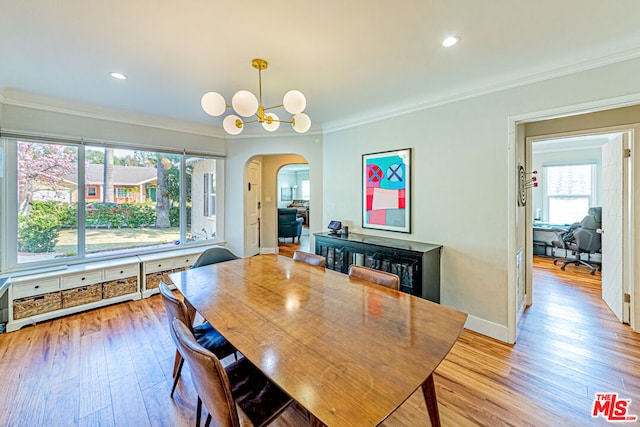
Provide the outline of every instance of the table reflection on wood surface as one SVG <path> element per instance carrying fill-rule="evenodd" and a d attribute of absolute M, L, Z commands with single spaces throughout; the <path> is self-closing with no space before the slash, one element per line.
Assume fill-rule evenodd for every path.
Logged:
<path fill-rule="evenodd" d="M 312 266 L 275 255 L 260 255 L 171 274 L 170 278 L 192 306 L 230 341 L 235 347 L 311 414 L 315 421 L 330 425 L 378 425 L 422 385 L 432 424 L 439 424 L 436 399 L 432 373 L 448 353 L 463 329 L 467 314 L 410 295 L 364 282 L 334 271 Z"/>

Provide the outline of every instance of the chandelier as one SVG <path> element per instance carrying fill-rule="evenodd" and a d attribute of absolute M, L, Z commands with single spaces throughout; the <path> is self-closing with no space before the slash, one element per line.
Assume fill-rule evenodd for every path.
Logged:
<path fill-rule="evenodd" d="M 265 130 L 273 132 L 279 128 L 280 123 L 290 123 L 294 131 L 301 133 L 307 132 L 311 125 L 310 117 L 303 112 L 306 106 L 306 100 L 303 94 L 297 90 L 290 90 L 284 95 L 282 104 L 264 108 L 262 97 L 262 85 L 261 72 L 269 67 L 267 61 L 260 59 L 252 59 L 252 66 L 259 71 L 259 100 L 252 92 L 245 90 L 239 90 L 232 98 L 231 105 L 226 104 L 224 97 L 216 92 L 208 92 L 202 96 L 201 103 L 203 110 L 208 114 L 216 117 L 222 115 L 229 106 L 238 114 L 230 114 L 223 119 L 223 128 L 229 135 L 236 135 L 242 132 L 245 124 L 257 122 L 262 124 Z M 289 120 L 280 120 L 276 113 L 266 111 L 281 107 L 294 116 Z M 251 120 L 242 119 L 239 115 L 245 118 L 257 117 Z"/>

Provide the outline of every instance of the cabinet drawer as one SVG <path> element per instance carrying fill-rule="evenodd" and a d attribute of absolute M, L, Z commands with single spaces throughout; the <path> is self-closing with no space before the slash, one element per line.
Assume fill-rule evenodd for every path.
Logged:
<path fill-rule="evenodd" d="M 178 257 L 173 259 L 173 268 L 178 268 L 191 267 L 196 260 L 198 258 L 199 254 L 193 254 L 188 256 Z"/>
<path fill-rule="evenodd" d="M 81 274 L 77 274 L 73 275 L 63 276 L 61 280 L 61 289 L 68 289 L 80 286 L 85 286 L 94 284 L 102 282 L 102 270 L 97 270 L 99 271 L 88 272 Z"/>
<path fill-rule="evenodd" d="M 138 264 L 129 265 L 120 267 L 109 268 L 104 270 L 104 281 L 109 281 L 127 278 L 129 277 L 138 276 Z"/>
<path fill-rule="evenodd" d="M 58 291 L 60 290 L 59 278 L 51 278 L 24 283 L 13 284 L 13 299 L 16 299 Z"/>
<path fill-rule="evenodd" d="M 174 268 L 173 259 L 164 259 L 166 260 L 150 261 L 145 263 L 144 268 L 145 274 L 161 271 L 170 270 Z"/>

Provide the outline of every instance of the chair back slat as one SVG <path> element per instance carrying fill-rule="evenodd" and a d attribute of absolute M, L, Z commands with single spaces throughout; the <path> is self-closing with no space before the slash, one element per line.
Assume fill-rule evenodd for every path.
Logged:
<path fill-rule="evenodd" d="M 166 283 L 160 280 L 159 286 L 159 290 L 163 300 L 169 324 L 169 328 L 171 329 L 173 320 L 175 318 L 179 319 L 183 323 L 187 325 L 192 325 L 188 318 L 188 311 L 184 302 L 176 297 Z"/>
<path fill-rule="evenodd" d="M 221 262 L 234 260 L 239 258 L 226 248 L 218 246 L 207 249 L 203 252 L 191 267 L 191 268 L 195 268 L 199 267 L 213 264 Z"/>
<path fill-rule="evenodd" d="M 194 386 L 203 404 L 214 420 L 216 425 L 222 427 L 239 427 L 240 423 L 228 376 L 221 363 L 216 356 L 197 343 L 195 337 L 186 325 L 176 318 L 171 326 L 179 349 L 191 371 L 191 375 Z"/>
<path fill-rule="evenodd" d="M 294 262 L 295 261 L 303 262 L 312 265 L 321 267 L 325 267 L 326 263 L 326 259 L 322 256 L 302 251 L 295 251 L 293 255 Z"/>
<path fill-rule="evenodd" d="M 356 277 L 360 279 L 375 283 L 392 289 L 399 290 L 400 279 L 398 275 L 375 269 L 363 266 L 360 266 L 352 264 L 349 268 L 348 276 Z"/>

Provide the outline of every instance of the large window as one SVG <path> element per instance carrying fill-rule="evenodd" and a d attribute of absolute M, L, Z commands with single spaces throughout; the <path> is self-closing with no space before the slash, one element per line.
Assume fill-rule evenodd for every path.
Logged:
<path fill-rule="evenodd" d="M 153 251 L 196 243 L 202 240 L 222 240 L 222 221 L 215 213 L 220 211 L 220 195 L 216 196 L 216 183 L 220 185 L 223 177 L 217 175 L 217 170 L 222 170 L 222 159 L 132 148 L 116 148 L 68 143 L 54 143 L 13 139 L 8 141 L 7 171 L 12 177 L 7 188 L 11 188 L 11 181 L 15 179 L 17 191 L 8 193 L 2 203 L 8 212 L 2 250 L 7 256 L 8 269 L 37 263 L 46 264 L 91 258 L 138 254 L 144 251 Z M 206 206 L 194 206 L 204 202 Z"/>
<path fill-rule="evenodd" d="M 544 166 L 546 201 L 548 213 L 548 222 L 555 224 L 569 224 L 578 221 L 585 216 L 593 201 L 595 182 L 595 164 L 583 164 L 581 165 Z"/>

